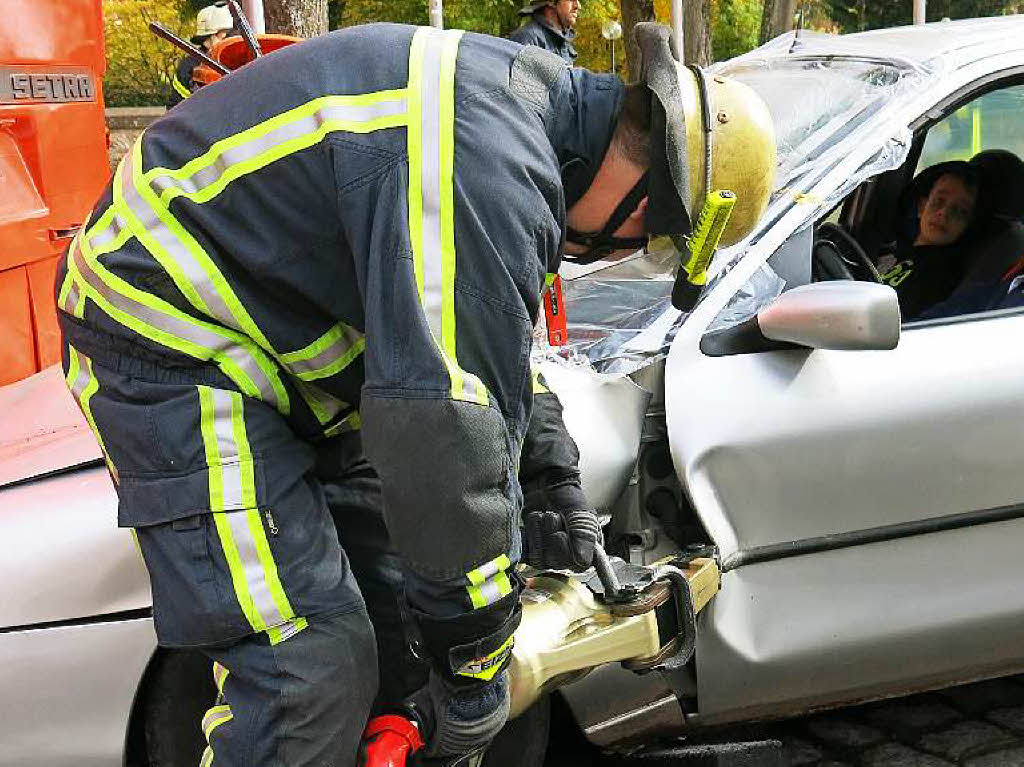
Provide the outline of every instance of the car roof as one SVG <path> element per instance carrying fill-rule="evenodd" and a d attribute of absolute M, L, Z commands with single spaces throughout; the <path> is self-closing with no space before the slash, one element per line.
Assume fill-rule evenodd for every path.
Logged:
<path fill-rule="evenodd" d="M 823 56 L 864 55 L 931 68 L 938 66 L 945 70 L 966 66 L 991 56 L 1024 50 L 1024 15 L 1009 15 L 888 28 L 843 35 L 804 31 L 794 31 L 778 37 L 747 55 L 808 55 Z"/>

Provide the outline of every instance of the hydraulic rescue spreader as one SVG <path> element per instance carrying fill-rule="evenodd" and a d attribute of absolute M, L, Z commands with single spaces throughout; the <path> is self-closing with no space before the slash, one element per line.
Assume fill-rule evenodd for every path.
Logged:
<path fill-rule="evenodd" d="M 694 651 L 696 615 L 719 589 L 720 570 L 708 551 L 702 551 L 700 556 L 678 556 L 650 566 L 632 565 L 599 551 L 595 569 L 575 576 L 561 571 L 525 572 L 527 587 L 520 596 L 523 610 L 508 671 L 511 697 L 510 718 L 517 717 L 544 695 L 602 665 L 617 662 L 637 673 L 678 670 L 690 662 Z M 432 726 L 416 701 L 411 699 L 400 713 L 372 718 L 363 734 L 362 767 L 404 767 L 407 759 L 420 749 Z M 475 764 L 482 754 L 459 757 L 457 763 Z"/>

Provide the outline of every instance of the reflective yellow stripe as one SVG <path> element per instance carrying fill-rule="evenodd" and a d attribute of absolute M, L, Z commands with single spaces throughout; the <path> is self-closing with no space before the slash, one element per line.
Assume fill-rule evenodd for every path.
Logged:
<path fill-rule="evenodd" d="M 486 388 L 476 376 L 462 369 L 458 364 L 454 285 L 456 270 L 456 255 L 454 237 L 454 78 L 461 31 L 422 28 L 416 31 L 410 51 L 408 153 L 409 161 L 409 225 L 417 287 L 426 321 L 450 379 L 452 398 L 487 405 L 489 398 Z"/>
<path fill-rule="evenodd" d="M 365 337 L 358 331 L 343 323 L 338 323 L 318 339 L 302 349 L 280 355 L 279 359 L 292 373 L 302 380 L 311 381 L 334 375 L 344 369 L 365 350 Z"/>
<path fill-rule="evenodd" d="M 214 758 L 214 754 L 211 747 L 207 745 L 202 755 L 199 767 L 212 767 Z"/>
<path fill-rule="evenodd" d="M 184 99 L 189 97 L 192 93 L 184 84 L 183 85 L 175 74 L 170 78 L 171 80 L 172 88 Z"/>
<path fill-rule="evenodd" d="M 225 682 L 229 674 L 229 670 L 218 662 L 213 662 L 213 677 L 218 694 L 222 695 Z"/>
<path fill-rule="evenodd" d="M 462 676 L 488 681 L 492 680 L 502 667 L 506 659 L 511 653 L 514 647 L 514 635 L 508 638 L 498 649 L 493 652 L 464 664 L 456 673 Z"/>
<path fill-rule="evenodd" d="M 267 360 L 273 377 L 264 376 L 265 365 L 256 360 L 262 353 L 247 337 L 223 327 L 199 320 L 180 311 L 166 301 L 138 289 L 106 270 L 90 250 L 90 234 L 78 239 L 78 246 L 69 251 L 68 262 L 73 263 L 82 288 L 87 296 L 103 311 L 114 320 L 149 340 L 198 359 L 213 361 L 246 395 L 265 400 L 287 416 L 288 399 L 280 400 L 275 393 L 282 388 L 277 369 Z"/>
<path fill-rule="evenodd" d="M 145 172 L 145 176 L 160 192 L 161 201 L 166 204 L 175 197 L 183 196 L 197 203 L 203 203 L 216 196 L 233 180 L 266 166 L 283 157 L 319 143 L 330 132 L 366 133 L 407 125 L 408 113 L 405 89 L 398 89 L 355 95 L 322 97 L 271 118 L 239 133 L 216 142 L 203 154 L 177 169 L 155 167 Z M 229 152 L 240 159 L 224 159 Z"/>
<path fill-rule="evenodd" d="M 540 379 L 540 371 L 534 370 L 531 375 L 532 383 L 532 393 L 535 395 L 549 393 L 551 392 Z"/>
<path fill-rule="evenodd" d="M 110 470 L 116 478 L 117 474 L 116 469 L 108 454 L 101 434 L 97 427 L 91 408 L 91 400 L 99 388 L 99 383 L 92 369 L 92 360 L 68 343 L 69 367 L 66 377 L 66 382 L 87 421 L 98 443 Z"/>
<path fill-rule="evenodd" d="M 474 609 L 480 609 L 496 602 L 512 592 L 512 587 L 506 571 L 511 565 L 509 558 L 504 554 L 465 574 L 469 584 L 466 588 Z"/>
<path fill-rule="evenodd" d="M 211 707 L 206 713 L 202 720 L 202 730 L 208 743 L 210 740 L 211 733 L 219 726 L 231 720 L 233 716 L 230 705 L 223 704 Z"/>
<path fill-rule="evenodd" d="M 245 431 L 243 401 L 238 393 L 198 385 L 201 414 L 201 428 L 209 474 L 210 506 L 240 608 L 255 631 L 261 631 L 284 624 L 296 617 L 283 590 L 264 528 L 262 516 L 257 508 L 252 456 Z"/>

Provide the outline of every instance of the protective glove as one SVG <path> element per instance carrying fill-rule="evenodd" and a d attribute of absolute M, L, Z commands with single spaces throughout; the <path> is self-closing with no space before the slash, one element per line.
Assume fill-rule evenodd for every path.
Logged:
<path fill-rule="evenodd" d="M 427 728 L 431 731 L 424 754 L 432 758 L 461 756 L 474 753 L 486 747 L 495 737 L 507 721 L 510 705 L 507 672 L 501 672 L 492 681 L 455 686 L 436 671 L 432 671 L 427 684 L 416 696 L 429 711 L 423 711 L 431 721 Z"/>
<path fill-rule="evenodd" d="M 525 548 L 523 559 L 527 564 L 540 569 L 568 569 L 576 571 L 587 570 L 593 563 L 595 546 L 603 543 L 601 527 L 595 512 L 585 509 L 564 511 L 524 511 L 523 518 L 525 533 Z"/>

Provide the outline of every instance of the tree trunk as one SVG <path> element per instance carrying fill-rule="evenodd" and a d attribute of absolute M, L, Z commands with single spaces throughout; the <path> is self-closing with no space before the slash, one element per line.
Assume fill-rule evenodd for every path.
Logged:
<path fill-rule="evenodd" d="M 695 64 L 702 67 L 709 65 L 712 61 L 711 29 L 710 16 L 710 0 L 684 0 L 684 18 L 683 23 L 684 45 L 684 61 L 688 64 Z"/>
<path fill-rule="evenodd" d="M 640 22 L 651 21 L 655 20 L 654 5 L 654 0 L 620 0 L 620 5 L 623 24 L 623 39 L 625 43 L 627 62 L 629 74 L 627 80 L 635 80 L 639 75 L 639 62 L 640 54 L 638 46 L 634 42 L 632 33 L 635 25 Z"/>
<path fill-rule="evenodd" d="M 759 42 L 762 44 L 780 35 L 793 29 L 796 9 L 796 0 L 764 0 L 761 29 Z"/>
<path fill-rule="evenodd" d="M 328 21 L 327 0 L 264 0 L 264 10 L 267 33 L 285 34 L 308 38 L 326 33 L 328 29 Z"/>

